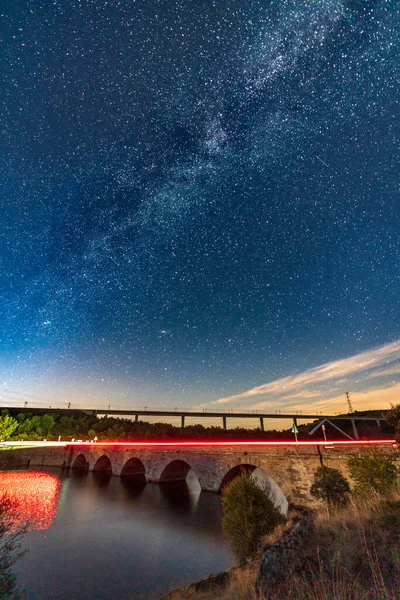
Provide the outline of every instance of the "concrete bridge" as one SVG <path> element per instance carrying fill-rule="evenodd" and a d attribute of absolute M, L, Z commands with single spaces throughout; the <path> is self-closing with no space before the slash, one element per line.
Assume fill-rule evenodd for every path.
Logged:
<path fill-rule="evenodd" d="M 227 430 L 227 419 L 237 419 L 258 420 L 261 431 L 265 431 L 265 422 L 278 420 L 291 421 L 296 427 L 299 419 L 317 423 L 309 434 L 313 434 L 326 422 L 337 431 L 349 439 L 359 439 L 356 422 L 375 422 L 379 428 L 386 419 L 387 410 L 376 410 L 376 416 L 366 416 L 355 413 L 344 415 L 318 415 L 300 412 L 283 414 L 279 413 L 266 413 L 256 410 L 249 412 L 230 409 L 226 411 L 221 410 L 215 411 L 209 411 L 205 407 L 202 411 L 180 410 L 166 410 L 150 409 L 146 406 L 143 410 L 135 408 L 129 409 L 118 409 L 109 407 L 108 409 L 94 408 L 70 408 L 70 402 L 67 408 L 57 408 L 52 410 L 59 415 L 72 416 L 83 414 L 95 416 L 119 416 L 125 418 L 133 417 L 136 423 L 142 418 L 159 417 L 161 422 L 167 422 L 171 417 L 180 419 L 181 428 L 185 427 L 186 419 L 195 419 L 195 423 L 200 423 L 207 419 L 222 419 L 222 428 Z M 11 412 L 28 413 L 32 410 L 25 401 L 25 407 L 3 407 Z M 354 437 L 350 436 L 337 426 L 338 421 L 345 425 L 346 421 L 351 423 Z M 34 408 L 35 414 L 48 413 L 50 408 Z"/>
<path fill-rule="evenodd" d="M 268 485 L 275 503 L 285 514 L 289 503 L 312 505 L 313 500 L 309 492 L 315 470 L 322 465 L 337 468 L 348 478 L 347 460 L 352 453 L 361 451 L 372 444 L 387 447 L 387 452 L 394 452 L 392 439 L 379 442 L 337 442 L 333 444 L 307 443 L 236 443 L 229 442 L 209 444 L 143 443 L 98 444 L 84 443 L 66 444 L 61 447 L 45 446 L 0 452 L 0 466 L 16 467 L 27 466 L 55 466 L 125 477 L 145 477 L 148 482 L 161 483 L 185 480 L 191 469 L 196 476 L 203 491 L 219 492 L 229 481 L 245 470 L 261 482 Z"/>

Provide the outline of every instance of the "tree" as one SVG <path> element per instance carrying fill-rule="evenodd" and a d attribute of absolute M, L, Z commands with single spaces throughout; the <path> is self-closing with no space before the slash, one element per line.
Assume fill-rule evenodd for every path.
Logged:
<path fill-rule="evenodd" d="M 350 485 L 346 479 L 339 470 L 321 465 L 316 471 L 314 475 L 314 481 L 310 490 L 311 495 L 315 498 L 327 502 L 328 506 L 345 506 L 349 503 Z"/>
<path fill-rule="evenodd" d="M 52 415 L 45 413 L 41 418 L 41 424 L 40 426 L 44 436 L 47 438 L 53 428 L 55 423 L 55 419 Z"/>
<path fill-rule="evenodd" d="M 96 436 L 96 431 L 92 429 L 89 429 L 88 433 L 88 437 L 92 439 Z"/>
<path fill-rule="evenodd" d="M 21 537 L 27 532 L 27 525 L 16 526 L 15 524 L 22 522 L 18 513 L 18 504 L 6 496 L 0 497 L 0 600 L 22 600 L 26 597 L 18 588 L 15 575 L 12 569 L 14 565 L 27 551 L 20 551 L 21 545 Z"/>
<path fill-rule="evenodd" d="M 387 413 L 386 418 L 388 423 L 395 429 L 396 435 L 396 439 L 400 444 L 400 404 L 396 405 L 391 405 L 391 410 Z"/>
<path fill-rule="evenodd" d="M 267 490 L 262 489 L 258 482 L 252 479 L 248 473 L 243 473 L 225 486 L 222 492 L 222 500 L 224 516 L 222 522 L 223 528 L 240 563 L 244 563 L 248 559 L 255 556 L 259 548 L 262 537 L 272 532 L 278 524 L 285 520 L 279 510 L 274 504 Z"/>
<path fill-rule="evenodd" d="M 372 491 L 383 495 L 388 493 L 393 489 L 396 484 L 399 472 L 396 462 L 396 458 L 394 453 L 381 448 L 373 448 L 354 455 L 349 458 L 347 462 L 350 474 L 356 485 L 354 490 L 356 494 L 368 494 Z"/>
<path fill-rule="evenodd" d="M 7 414 L 3 414 L 0 418 L 0 440 L 8 440 L 11 435 L 17 428 L 19 424 L 17 420 Z"/>

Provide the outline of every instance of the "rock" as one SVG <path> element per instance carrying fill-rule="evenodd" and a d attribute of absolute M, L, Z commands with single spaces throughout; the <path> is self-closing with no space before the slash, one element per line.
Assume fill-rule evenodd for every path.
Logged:
<path fill-rule="evenodd" d="M 190 592 L 213 592 L 217 593 L 229 583 L 230 575 L 230 571 L 215 574 L 217 575 L 212 574 L 205 579 L 191 585 L 185 589 L 176 589 L 172 590 L 162 597 L 160 600 L 172 600 L 183 599 L 191 596 Z"/>
<path fill-rule="evenodd" d="M 259 573 L 257 581 L 257 592 L 263 594 L 268 598 L 268 590 L 273 589 L 282 578 L 295 571 L 301 564 L 302 559 L 300 550 L 315 527 L 311 517 L 308 515 L 299 520 L 288 533 L 283 536 L 280 540 L 265 550 L 261 561 Z"/>
<path fill-rule="evenodd" d="M 229 572 L 222 572 L 215 575 L 213 573 L 206 579 L 200 581 L 189 586 L 188 590 L 192 590 L 198 592 L 205 592 L 212 591 L 216 588 L 224 587 L 228 584 L 230 577 Z"/>

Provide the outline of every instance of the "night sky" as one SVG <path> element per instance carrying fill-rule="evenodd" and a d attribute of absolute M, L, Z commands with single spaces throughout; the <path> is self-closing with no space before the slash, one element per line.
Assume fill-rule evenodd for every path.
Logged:
<path fill-rule="evenodd" d="M 276 409 L 345 410 L 344 392 L 350 390 L 355 407 L 388 406 L 400 396 L 400 286 L 399 65 L 400 14 L 398 1 L 287 0 L 47 0 L 1 0 L 4 74 L 1 135 L 0 332 L 0 404 L 74 406 L 191 407 L 201 406 Z"/>

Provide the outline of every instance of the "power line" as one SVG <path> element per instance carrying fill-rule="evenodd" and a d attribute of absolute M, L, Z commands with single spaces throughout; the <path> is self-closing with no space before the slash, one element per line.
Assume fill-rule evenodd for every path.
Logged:
<path fill-rule="evenodd" d="M 34 401 L 39 401 L 44 403 L 55 402 L 49 399 L 26 392 L 21 392 L 16 390 L 12 390 L 7 388 L 0 390 L 0 395 L 8 397 L 12 397 L 16 400 L 22 400 L 27 398 L 30 402 L 37 403 Z M 16 395 L 22 398 L 15 397 Z"/>
<path fill-rule="evenodd" d="M 349 411 L 351 414 L 355 412 L 351 402 L 349 392 L 345 392 L 345 395 Z"/>

